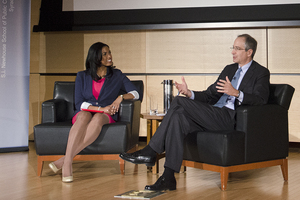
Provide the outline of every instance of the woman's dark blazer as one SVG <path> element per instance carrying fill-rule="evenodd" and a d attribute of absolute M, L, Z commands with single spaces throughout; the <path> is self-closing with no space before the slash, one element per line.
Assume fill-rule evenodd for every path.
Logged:
<path fill-rule="evenodd" d="M 113 101 L 117 98 L 120 93 L 127 93 L 131 91 L 137 90 L 137 89 L 126 76 L 126 75 L 122 73 L 120 69 L 112 69 L 112 74 L 105 76 L 105 81 L 103 85 L 99 95 L 98 100 L 94 97 L 92 90 L 92 86 L 93 82 L 91 75 L 89 74 L 87 70 L 78 72 L 75 83 L 75 110 L 74 115 L 76 115 L 80 110 L 81 105 L 84 101 L 90 103 L 94 106 L 99 106 L 104 107 L 109 105 L 113 103 Z M 117 119 L 117 114 L 111 116 L 116 121 Z"/>

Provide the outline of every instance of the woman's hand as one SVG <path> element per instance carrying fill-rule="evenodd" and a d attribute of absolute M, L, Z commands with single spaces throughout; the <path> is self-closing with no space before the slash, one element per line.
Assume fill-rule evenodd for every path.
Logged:
<path fill-rule="evenodd" d="M 120 103 L 122 102 L 123 98 L 120 96 L 117 97 L 117 98 L 112 104 L 105 107 L 100 107 L 100 108 L 96 106 L 90 106 L 88 107 L 89 109 L 98 110 L 102 111 L 107 114 L 112 115 L 116 114 L 119 110 Z"/>
<path fill-rule="evenodd" d="M 111 107 L 111 112 L 114 114 L 118 112 L 119 110 L 120 104 L 123 100 L 124 99 L 120 96 L 118 96 L 114 102 L 110 105 Z"/>
<path fill-rule="evenodd" d="M 133 95 L 128 93 L 129 94 L 124 94 L 123 97 L 123 99 L 121 95 L 116 98 L 114 102 L 110 105 L 100 109 L 101 110 L 110 115 L 112 115 L 116 114 L 119 110 L 120 104 L 123 100 L 126 95 L 126 99 L 133 99 L 134 97 Z"/>
<path fill-rule="evenodd" d="M 116 113 L 115 110 L 112 105 L 109 105 L 105 107 L 91 106 L 89 106 L 88 109 L 103 111 L 103 112 L 108 114 L 110 115 L 114 115 Z"/>
<path fill-rule="evenodd" d="M 116 109 L 112 107 L 114 106 L 111 105 L 109 105 L 105 107 L 101 107 L 101 110 L 105 112 L 104 113 L 111 115 L 114 115 L 116 113 Z"/>

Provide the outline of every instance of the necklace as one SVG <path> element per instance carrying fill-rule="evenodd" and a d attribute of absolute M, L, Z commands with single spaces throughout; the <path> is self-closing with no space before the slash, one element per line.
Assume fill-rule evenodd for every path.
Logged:
<path fill-rule="evenodd" d="M 99 68 L 98 68 L 97 72 L 97 76 L 100 78 L 106 77 L 105 76 L 107 72 L 107 68 L 105 67 L 106 68 L 101 67 Z"/>

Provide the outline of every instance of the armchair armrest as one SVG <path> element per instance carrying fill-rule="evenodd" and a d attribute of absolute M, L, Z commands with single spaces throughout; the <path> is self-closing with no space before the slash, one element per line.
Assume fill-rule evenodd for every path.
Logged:
<path fill-rule="evenodd" d="M 256 106 L 241 106 L 237 108 L 236 121 L 236 130 L 245 132 L 245 155 L 246 153 L 245 163 L 262 161 L 274 159 L 286 158 L 288 155 L 288 110 L 283 107 L 279 105 L 273 104 L 266 104 L 268 105 Z"/>
<path fill-rule="evenodd" d="M 119 120 L 117 121 L 127 122 L 131 122 L 133 118 L 134 114 L 136 111 L 140 112 L 140 109 L 139 108 L 141 103 L 140 100 L 125 100 L 121 102 L 119 110 Z M 138 118 L 139 116 L 139 114 L 141 113 L 138 113 Z"/>
<path fill-rule="evenodd" d="M 139 137 L 140 117 L 141 105 L 141 101 L 139 100 L 123 100 L 120 106 L 119 113 L 119 122 L 129 122 L 131 131 L 128 133 L 131 133 L 130 137 L 131 137 L 129 146 L 132 147 L 133 145 L 138 143 Z"/>
<path fill-rule="evenodd" d="M 44 101 L 42 104 L 42 123 L 51 123 L 63 121 L 66 121 L 67 106 L 67 102 L 65 100 L 61 99 L 52 99 L 50 100 Z"/>

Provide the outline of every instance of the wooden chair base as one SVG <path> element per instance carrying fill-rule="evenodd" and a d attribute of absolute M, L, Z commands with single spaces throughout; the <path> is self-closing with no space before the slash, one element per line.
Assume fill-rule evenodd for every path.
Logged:
<path fill-rule="evenodd" d="M 202 163 L 191 161 L 183 160 L 182 166 L 197 168 L 216 172 L 219 172 L 221 177 L 221 189 L 222 191 L 226 190 L 227 186 L 228 176 L 230 172 L 235 172 L 248 170 L 262 168 L 280 165 L 284 180 L 287 181 L 288 179 L 288 160 L 286 159 L 280 159 L 276 160 L 268 161 L 253 163 L 246 164 L 231 166 L 225 167 L 213 165 Z"/>
<path fill-rule="evenodd" d="M 126 174 L 125 173 L 125 161 L 119 157 L 119 154 L 105 154 L 101 155 L 97 154 L 93 154 L 91 155 L 76 155 L 73 160 L 76 161 L 86 161 L 105 160 L 119 160 L 120 170 L 122 175 Z M 55 161 L 59 159 L 65 155 L 44 155 L 42 156 L 38 155 L 37 164 L 37 175 L 40 176 L 42 175 L 43 165 L 45 161 Z M 128 151 L 129 152 L 133 152 L 137 150 L 138 149 L 138 145 L 137 145 Z"/>

